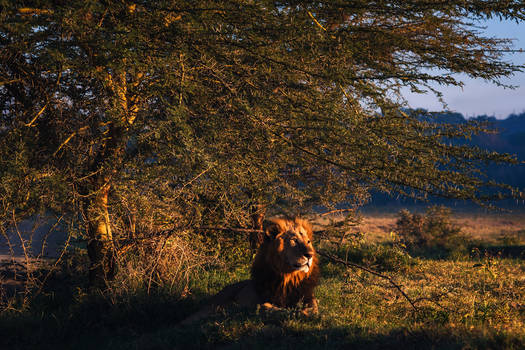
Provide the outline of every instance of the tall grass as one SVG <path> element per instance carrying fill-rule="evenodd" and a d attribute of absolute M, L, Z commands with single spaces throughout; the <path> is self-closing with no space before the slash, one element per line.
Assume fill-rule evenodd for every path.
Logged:
<path fill-rule="evenodd" d="M 183 327 L 178 322 L 198 309 L 212 295 L 228 284 L 248 278 L 251 253 L 246 240 L 241 236 L 230 235 L 224 236 L 211 232 L 199 235 L 181 232 L 168 236 L 151 238 L 138 245 L 125 246 L 118 258 L 119 270 L 116 278 L 105 292 L 91 292 L 82 271 L 86 257 L 80 250 L 64 259 L 64 265 L 49 280 L 46 288 L 24 308 L 17 308 L 16 301 L 0 313 L 0 349 L 240 349 L 288 349 L 292 348 L 325 349 L 365 348 L 370 349 L 398 348 L 409 349 L 522 349 L 525 342 L 525 264 L 521 258 L 505 258 L 480 250 L 478 255 L 456 259 L 448 254 L 437 259 L 433 254 L 413 257 L 393 241 L 379 244 L 365 239 L 334 244 L 326 241 L 316 242 L 317 246 L 341 258 L 376 269 L 395 280 L 416 304 L 416 310 L 385 280 L 360 270 L 354 270 L 321 258 L 322 279 L 316 293 L 320 303 L 320 314 L 309 318 L 294 309 L 268 313 L 254 308 L 245 309 L 234 306 L 222 309 L 199 323 Z"/>

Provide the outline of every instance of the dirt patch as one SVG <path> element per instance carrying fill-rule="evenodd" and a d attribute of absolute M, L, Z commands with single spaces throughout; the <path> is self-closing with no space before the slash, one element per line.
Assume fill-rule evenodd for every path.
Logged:
<path fill-rule="evenodd" d="M 503 236 L 508 235 L 525 236 L 525 213 L 522 211 L 514 213 L 454 213 L 452 221 L 461 227 L 463 233 L 473 238 L 488 242 L 495 242 Z M 391 234 L 395 229 L 398 217 L 396 212 L 391 213 L 367 213 L 363 214 L 361 224 L 352 229 L 364 233 L 367 240 L 374 241 L 383 241 L 389 239 Z M 322 220 L 317 222 L 324 224 L 328 222 L 327 217 Z M 342 220 L 336 217 L 331 220 Z"/>
<path fill-rule="evenodd" d="M 25 259 L 26 255 L 30 258 L 53 258 L 59 256 L 67 239 L 67 228 L 60 217 L 56 217 L 52 215 L 36 215 L 30 218 L 8 228 L 7 235 L 0 235 L 0 262 L 14 258 L 19 259 Z"/>

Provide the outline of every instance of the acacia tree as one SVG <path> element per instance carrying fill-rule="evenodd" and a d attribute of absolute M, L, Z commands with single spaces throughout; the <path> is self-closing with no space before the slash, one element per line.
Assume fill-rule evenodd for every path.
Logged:
<path fill-rule="evenodd" d="M 424 94 L 436 84 L 461 85 L 454 72 L 500 84 L 500 79 L 524 68 L 505 61 L 502 55 L 511 48 L 509 40 L 484 37 L 471 20 L 498 17 L 521 22 L 525 15 L 523 1 L 260 1 L 123 1 L 116 3 L 101 1 L 3 1 L 0 21 L 0 98 L 2 109 L 0 129 L 2 220 L 28 214 L 41 206 L 82 216 L 91 262 L 91 282 L 100 285 L 113 274 L 112 203 L 125 200 L 134 211 L 146 202 L 156 204 L 152 216 L 158 215 L 161 206 L 170 208 L 171 215 L 157 220 L 177 228 L 199 225 L 204 219 L 242 223 L 269 207 L 318 205 L 331 206 L 341 202 L 362 202 L 370 189 L 421 197 L 428 195 L 483 201 L 516 193 L 483 177 L 478 168 L 485 162 L 514 161 L 509 157 L 448 141 L 486 131 L 484 124 L 443 124 L 408 111 L 400 92 L 403 86 Z"/>

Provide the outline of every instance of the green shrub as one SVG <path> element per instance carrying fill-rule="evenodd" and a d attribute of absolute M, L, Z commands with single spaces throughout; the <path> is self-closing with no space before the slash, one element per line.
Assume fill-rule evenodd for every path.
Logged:
<path fill-rule="evenodd" d="M 413 258 L 397 246 L 380 244 L 362 243 L 357 244 L 346 244 L 340 247 L 336 252 L 339 257 L 347 261 L 373 268 L 374 269 L 380 271 L 405 271 L 415 264 L 417 262 Z"/>
<path fill-rule="evenodd" d="M 396 223 L 395 231 L 401 239 L 401 241 L 410 252 L 417 253 L 423 253 L 433 255 L 443 255 L 458 258 L 468 254 L 469 239 L 461 232 L 461 227 L 451 221 L 452 209 L 442 206 L 431 206 L 426 210 L 425 214 L 412 213 L 405 209 L 399 212 L 399 218 Z"/>

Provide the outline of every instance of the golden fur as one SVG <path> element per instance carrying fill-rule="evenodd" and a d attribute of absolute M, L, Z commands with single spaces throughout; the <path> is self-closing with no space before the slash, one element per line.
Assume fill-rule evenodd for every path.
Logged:
<path fill-rule="evenodd" d="M 265 239 L 258 251 L 252 266 L 252 278 L 257 293 L 263 300 L 279 307 L 292 307 L 302 301 L 307 308 L 316 309 L 317 303 L 313 295 L 313 290 L 317 284 L 319 276 L 319 270 L 312 241 L 313 233 L 311 226 L 306 220 L 298 218 L 277 218 L 268 221 L 265 226 Z"/>
<path fill-rule="evenodd" d="M 252 306 L 260 305 L 264 308 L 270 309 L 294 307 L 298 304 L 303 304 L 303 313 L 309 315 L 317 312 L 318 304 L 313 292 L 319 278 L 319 267 L 312 242 L 313 238 L 312 226 L 303 218 L 276 218 L 266 221 L 264 225 L 264 240 L 258 250 L 251 269 L 251 279 L 227 286 L 210 300 L 210 304 L 182 322 L 185 324 L 190 323 L 207 316 L 213 312 L 217 307 L 235 303 L 245 306 Z"/>

